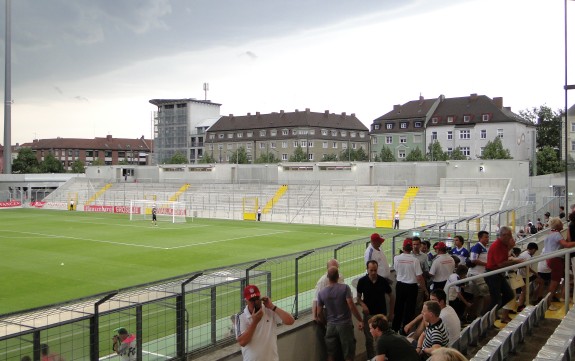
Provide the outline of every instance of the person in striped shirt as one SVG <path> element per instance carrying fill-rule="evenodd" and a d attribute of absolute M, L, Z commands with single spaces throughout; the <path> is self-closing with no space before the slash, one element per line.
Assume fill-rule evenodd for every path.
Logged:
<path fill-rule="evenodd" d="M 423 320 L 427 323 L 426 331 L 420 335 L 417 344 L 416 351 L 421 354 L 422 359 L 427 359 L 435 349 L 442 347 L 447 347 L 449 343 L 449 337 L 446 329 L 440 317 L 439 318 L 441 310 L 439 303 L 432 301 L 426 301 L 422 309 Z"/>

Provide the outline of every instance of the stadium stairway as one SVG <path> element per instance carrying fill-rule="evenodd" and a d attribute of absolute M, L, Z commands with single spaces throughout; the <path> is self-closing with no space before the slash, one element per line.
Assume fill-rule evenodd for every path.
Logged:
<path fill-rule="evenodd" d="M 268 214 L 276 203 L 277 203 L 286 192 L 288 190 L 288 186 L 286 185 L 282 185 L 276 192 L 272 198 L 266 203 L 262 211 L 263 214 Z"/>
<path fill-rule="evenodd" d="M 181 195 L 187 191 L 187 189 L 191 186 L 188 182 L 181 187 L 180 188 L 174 195 L 170 196 L 168 200 L 171 201 L 177 201 Z"/>
<path fill-rule="evenodd" d="M 95 201 L 110 188 L 112 187 L 112 183 L 109 183 L 99 190 L 91 197 L 85 202 L 86 205 L 90 205 L 91 203 Z"/>

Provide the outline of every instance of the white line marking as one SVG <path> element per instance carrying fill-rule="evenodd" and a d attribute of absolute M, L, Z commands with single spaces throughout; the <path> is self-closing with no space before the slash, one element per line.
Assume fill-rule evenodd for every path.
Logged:
<path fill-rule="evenodd" d="M 275 232 L 264 234 L 239 237 L 224 239 L 223 240 L 211 241 L 204 242 L 181 246 L 180 246 L 165 248 L 170 250 L 184 248 L 198 246 L 217 243 L 225 242 L 230 241 L 241 239 L 250 238 L 260 237 L 265 236 L 291 232 L 289 231 L 278 231 L 280 232 Z"/>

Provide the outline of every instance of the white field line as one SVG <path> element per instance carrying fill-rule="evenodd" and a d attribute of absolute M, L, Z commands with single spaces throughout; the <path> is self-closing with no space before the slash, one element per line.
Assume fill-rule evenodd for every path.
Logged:
<path fill-rule="evenodd" d="M 68 220 L 64 220 L 64 222 L 84 224 L 104 225 L 108 227 L 130 227 L 137 228 L 152 227 L 147 224 L 143 226 L 142 224 L 123 224 L 92 222 L 86 221 Z M 206 227 L 212 227 L 209 225 L 186 225 L 186 226 L 170 228 L 162 227 L 158 227 L 158 229 L 166 230 L 177 229 L 195 228 Z M 165 224 L 167 223 L 162 223 Z"/>
<path fill-rule="evenodd" d="M 185 248 L 218 243 L 232 241 L 240 239 L 251 238 L 260 237 L 291 232 L 289 231 L 277 231 L 279 232 L 274 232 L 263 234 L 238 237 L 225 239 L 214 241 L 210 241 L 197 243 L 188 245 L 165 248 L 170 250 L 175 249 Z"/>

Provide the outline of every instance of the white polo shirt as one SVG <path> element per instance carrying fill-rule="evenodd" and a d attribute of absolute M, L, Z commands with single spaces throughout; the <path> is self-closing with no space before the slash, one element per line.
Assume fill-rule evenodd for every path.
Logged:
<path fill-rule="evenodd" d="M 385 255 L 381 250 L 376 250 L 371 243 L 370 243 L 366 250 L 364 254 L 364 267 L 368 261 L 373 260 L 377 261 L 378 265 L 378 275 L 379 275 L 389 280 L 391 274 L 389 264 Z"/>
<path fill-rule="evenodd" d="M 397 282 L 400 282 L 408 284 L 418 284 L 417 276 L 422 275 L 422 272 L 419 260 L 410 253 L 403 253 L 394 257 L 394 269 L 396 270 L 396 274 Z"/>
<path fill-rule="evenodd" d="M 460 320 L 455 310 L 451 306 L 447 305 L 446 307 L 442 309 L 439 317 L 441 318 L 448 333 L 450 345 L 452 343 L 460 337 L 461 327 Z"/>
<path fill-rule="evenodd" d="M 429 273 L 433 277 L 431 277 L 433 282 L 442 282 L 447 280 L 451 274 L 453 274 L 455 267 L 455 262 L 451 255 L 445 254 L 439 254 L 434 260 L 431 266 Z"/>
<path fill-rule="evenodd" d="M 257 325 L 251 340 L 247 345 L 241 348 L 244 361 L 279 361 L 277 346 L 277 324 L 283 323 L 281 319 L 273 310 L 265 308 L 264 315 Z M 237 315 L 236 319 L 235 332 L 236 338 L 240 336 L 248 328 L 252 321 L 252 316 L 247 306 L 246 306 L 243 312 Z"/>

